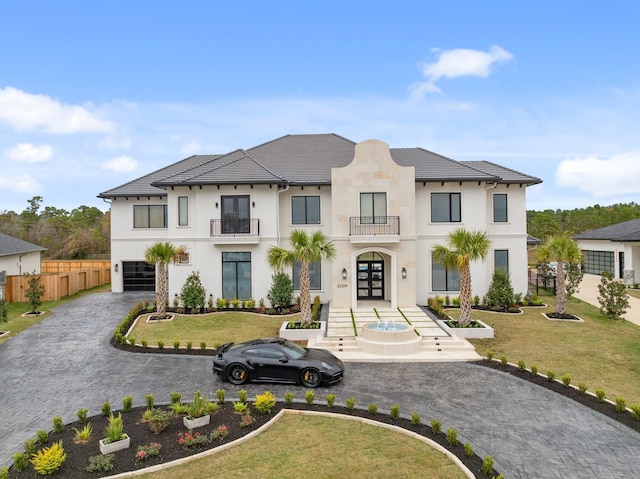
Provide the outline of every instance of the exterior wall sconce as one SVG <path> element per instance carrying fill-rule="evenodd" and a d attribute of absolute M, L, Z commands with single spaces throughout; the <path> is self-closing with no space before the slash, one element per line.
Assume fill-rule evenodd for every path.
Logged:
<path fill-rule="evenodd" d="M 215 202 L 215 207 L 218 208 L 219 206 L 218 202 Z"/>
<path fill-rule="evenodd" d="M 403 267 L 401 271 L 402 277 L 404 279 L 406 279 L 407 275 L 407 271 L 405 267 Z"/>
<path fill-rule="evenodd" d="M 252 202 L 252 207 L 256 208 L 255 207 L 255 201 Z"/>
<path fill-rule="evenodd" d="M 347 279 L 347 272 L 346 268 L 343 268 L 342 273 L 342 279 L 345 280 Z"/>
<path fill-rule="evenodd" d="M 114 265 L 114 272 L 117 273 L 118 273 L 119 269 L 119 264 L 117 263 L 115 264 Z"/>

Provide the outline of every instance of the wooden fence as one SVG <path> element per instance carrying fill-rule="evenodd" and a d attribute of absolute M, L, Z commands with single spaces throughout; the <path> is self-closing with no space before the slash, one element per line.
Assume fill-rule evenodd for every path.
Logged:
<path fill-rule="evenodd" d="M 41 279 L 46 291 L 42 297 L 42 301 L 54 301 L 66 296 L 72 295 L 80 291 L 109 283 L 111 279 L 111 267 L 109 261 L 42 261 L 41 265 L 42 271 Z M 25 292 L 28 287 L 28 276 L 8 276 L 5 291 L 5 298 L 10 302 L 27 302 Z"/>

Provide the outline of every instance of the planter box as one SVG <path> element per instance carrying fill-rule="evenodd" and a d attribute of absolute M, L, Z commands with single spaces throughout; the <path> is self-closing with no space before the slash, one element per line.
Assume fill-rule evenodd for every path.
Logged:
<path fill-rule="evenodd" d="M 320 321 L 320 328 L 316 329 L 287 329 L 288 322 L 283 322 L 283 323 L 279 331 L 279 336 L 286 339 L 298 341 L 299 340 L 308 340 L 314 338 L 319 335 L 324 336 L 326 328 L 326 321 Z"/>
<path fill-rule="evenodd" d="M 452 328 L 447 325 L 445 321 L 441 320 L 437 320 L 437 324 L 449 335 L 467 339 L 479 339 L 494 338 L 494 329 L 482 321 L 475 319 L 472 321 L 474 321 L 482 325 L 482 328 Z"/>
<path fill-rule="evenodd" d="M 183 422 L 184 426 L 188 429 L 192 429 L 204 426 L 210 424 L 210 415 L 206 415 L 197 418 L 189 419 L 187 416 L 183 417 Z"/>
<path fill-rule="evenodd" d="M 130 448 L 130 437 L 125 434 L 126 438 L 120 441 L 110 442 L 105 444 L 103 439 L 99 441 L 99 446 L 101 454 L 105 455 L 108 454 L 113 453 L 120 450 Z"/>

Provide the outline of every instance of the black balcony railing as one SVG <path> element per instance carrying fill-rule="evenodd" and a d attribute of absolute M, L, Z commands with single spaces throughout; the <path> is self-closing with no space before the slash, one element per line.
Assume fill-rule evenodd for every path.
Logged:
<path fill-rule="evenodd" d="M 349 236 L 362 235 L 369 235 L 373 236 L 378 235 L 400 235 L 400 218 L 397 216 L 365 216 L 361 217 L 349 217 Z"/>
<path fill-rule="evenodd" d="M 210 223 L 210 233 L 211 237 L 224 236 L 260 236 L 260 220 L 256 218 L 252 218 L 250 219 L 212 219 Z"/>

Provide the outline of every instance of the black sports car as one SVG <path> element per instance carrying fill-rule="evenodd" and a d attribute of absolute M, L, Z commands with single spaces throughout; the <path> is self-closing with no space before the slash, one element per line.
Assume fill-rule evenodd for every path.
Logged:
<path fill-rule="evenodd" d="M 234 384 L 242 384 L 248 381 L 263 381 L 283 383 L 299 383 L 306 387 L 314 388 L 322 384 L 332 384 L 342 380 L 344 373 L 344 363 L 328 351 L 323 349 L 304 348 L 288 340 L 281 338 L 261 338 L 238 344 L 226 343 L 219 348 L 213 360 L 213 373 Z"/>

